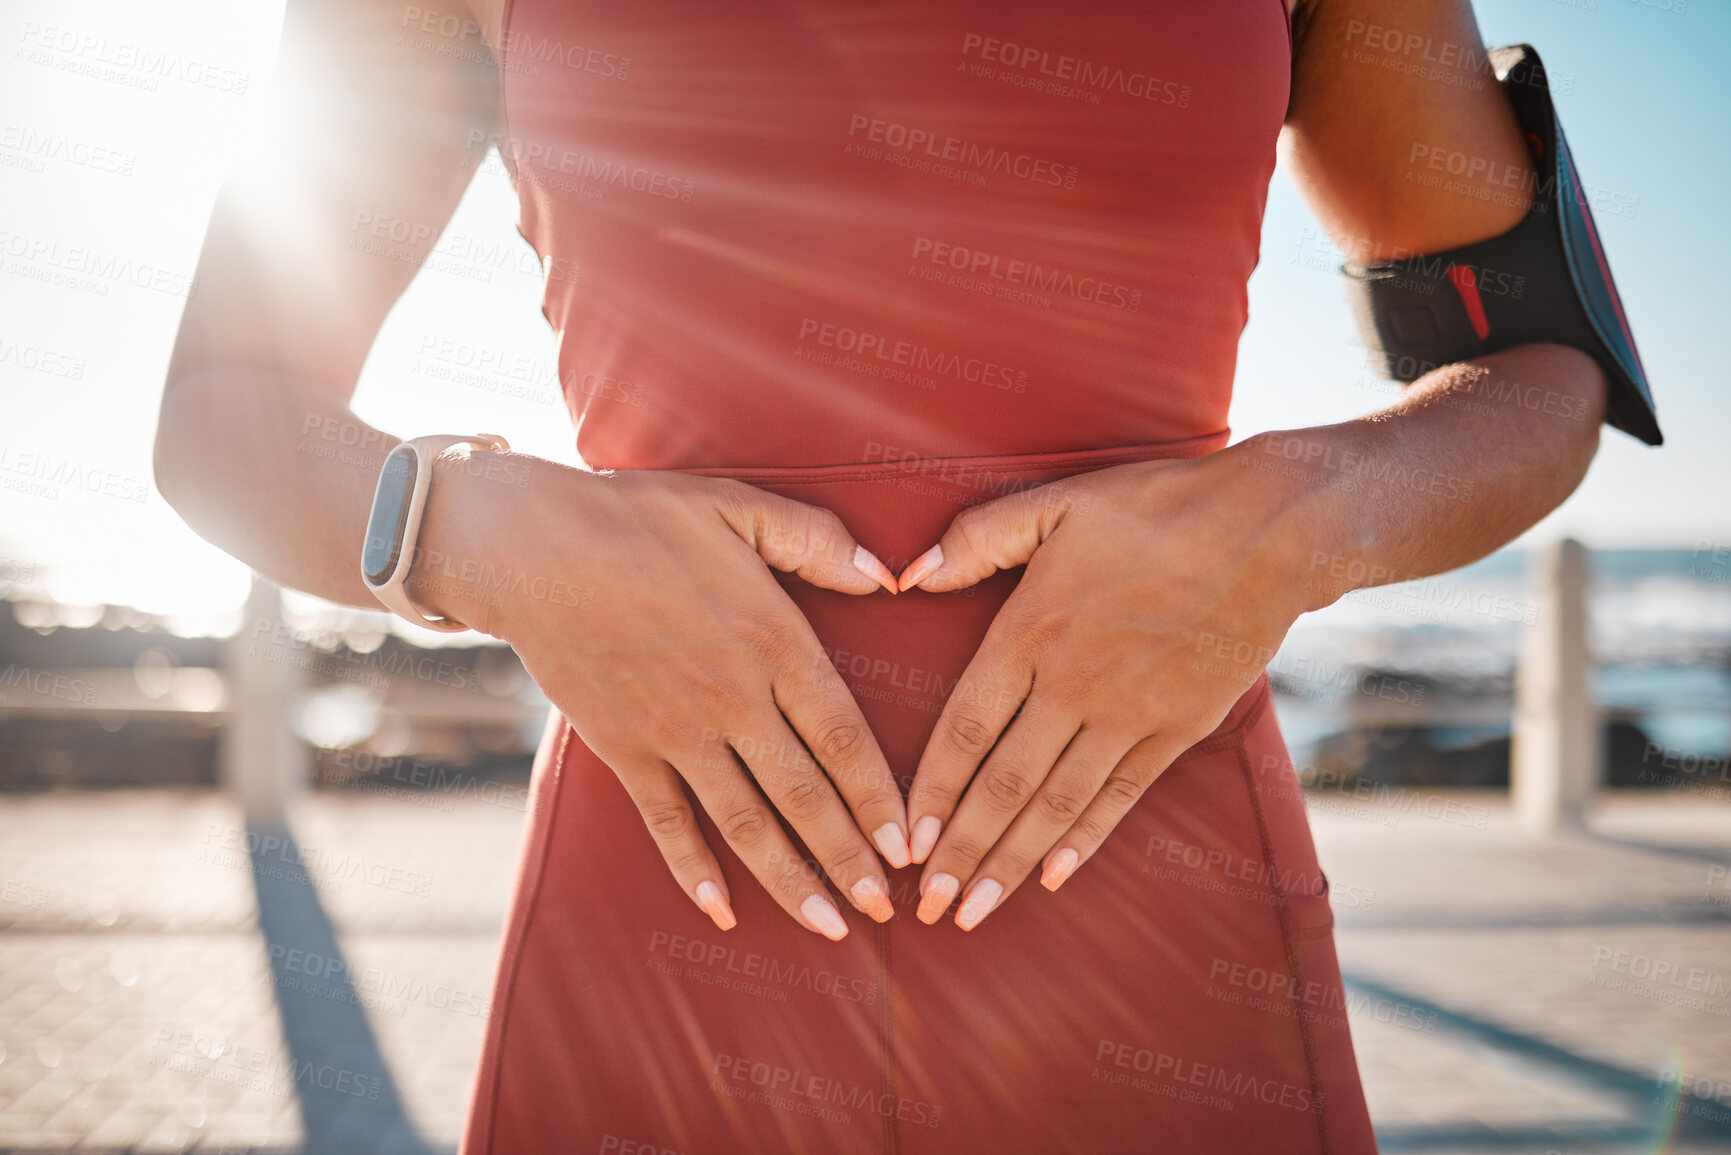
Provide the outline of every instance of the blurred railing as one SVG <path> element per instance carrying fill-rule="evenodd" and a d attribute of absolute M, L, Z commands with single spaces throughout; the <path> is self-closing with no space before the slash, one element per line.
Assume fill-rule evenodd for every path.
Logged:
<path fill-rule="evenodd" d="M 323 656 L 285 623 L 281 590 L 255 575 L 240 630 L 221 645 L 221 668 L 157 664 L 24 670 L 0 690 L 0 717 L 111 720 L 127 718 L 200 720 L 220 730 L 216 780 L 238 798 L 251 818 L 271 819 L 313 781 L 314 751 L 302 719 L 316 679 L 332 680 Z M 1510 782 L 1514 807 L 1524 828 L 1536 834 L 1577 825 L 1604 778 L 1599 718 L 1592 699 L 1587 604 L 1588 552 L 1568 539 L 1534 555 L 1532 578 L 1538 618 L 1524 636 L 1514 681 Z M 474 692 L 479 679 L 472 668 L 456 677 L 382 676 L 377 668 L 344 668 L 333 676 L 363 679 L 375 725 L 534 728 L 545 715 L 546 704 L 534 694 Z M 1507 699 L 1418 705 L 1419 698 L 1391 704 L 1375 697 L 1354 704 L 1355 724 L 1502 722 L 1508 719 Z"/>
<path fill-rule="evenodd" d="M 364 705 L 367 732 L 406 735 L 408 746 L 428 736 L 456 732 L 508 735 L 505 746 L 519 748 L 518 734 L 527 735 L 531 750 L 548 708 L 508 651 L 493 655 L 507 660 L 477 664 L 474 650 L 427 651 L 411 646 L 369 654 L 327 653 L 300 628 L 285 622 L 282 592 L 274 584 L 254 576 L 240 630 L 217 646 L 197 642 L 193 661 L 218 658 L 218 664 L 178 664 L 168 640 L 149 647 L 134 664 L 59 666 L 15 661 L 0 672 L 0 721 L 63 722 L 94 736 L 126 725 L 169 726 L 175 733 L 216 737 L 216 782 L 236 796 L 250 818 L 272 819 L 313 782 L 318 743 L 308 740 L 307 704 L 334 691 L 354 691 L 349 706 Z M 73 648 L 87 662 L 103 639 L 90 639 L 98 645 Z M 137 784 L 146 786 L 158 780 L 147 773 Z M 494 686 L 494 674 L 515 675 Z"/>

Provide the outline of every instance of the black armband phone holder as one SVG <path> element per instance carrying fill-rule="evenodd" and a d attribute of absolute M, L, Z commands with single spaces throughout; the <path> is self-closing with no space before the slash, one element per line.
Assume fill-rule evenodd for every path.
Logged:
<path fill-rule="evenodd" d="M 1381 359 L 1380 372 L 1406 383 L 1439 366 L 1533 342 L 1552 342 L 1576 347 L 1597 359 L 1607 377 L 1607 422 L 1652 446 L 1663 443 L 1652 395 L 1578 173 L 1556 114 L 1542 63 L 1531 45 L 1494 49 L 1489 57 L 1528 143 L 1536 178 L 1530 211 L 1519 225 L 1498 237 L 1438 253 L 1366 265 L 1348 263 L 1342 267 L 1356 319 L 1367 348 Z"/>

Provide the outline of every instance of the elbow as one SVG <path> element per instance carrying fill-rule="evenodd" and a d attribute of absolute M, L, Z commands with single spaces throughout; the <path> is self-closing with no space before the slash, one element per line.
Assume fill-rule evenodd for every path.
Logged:
<path fill-rule="evenodd" d="M 152 470 L 155 487 L 169 505 L 184 516 L 183 505 L 185 490 L 185 479 L 181 466 L 183 458 L 180 448 L 183 437 L 178 414 L 172 400 L 174 387 L 172 381 L 165 386 L 153 445 Z"/>
<path fill-rule="evenodd" d="M 1573 444 L 1577 474 L 1576 485 L 1584 478 L 1600 444 L 1601 429 L 1607 417 L 1609 393 L 1609 385 L 1605 372 L 1596 359 L 1581 350 L 1567 346 L 1549 346 L 1560 358 L 1564 367 L 1559 374 L 1562 391 L 1574 401 L 1580 431 Z"/>
<path fill-rule="evenodd" d="M 153 444 L 152 470 L 155 487 L 164 500 L 190 525 L 195 525 L 199 488 L 197 469 L 198 447 L 204 440 L 197 425 L 198 409 L 182 379 L 172 377 L 165 385 Z"/>
<path fill-rule="evenodd" d="M 1600 444 L 1600 429 L 1606 417 L 1609 387 L 1604 371 L 1593 356 L 1572 346 L 1546 342 L 1518 346 L 1494 357 L 1502 374 L 1514 384 L 1507 392 L 1527 418 L 1519 437 L 1534 444 L 1550 444 L 1558 477 L 1567 478 L 1571 491 L 1585 476 Z"/>
<path fill-rule="evenodd" d="M 1597 431 L 1607 415 L 1609 386 L 1604 370 L 1592 355 L 1574 346 L 1545 342 L 1526 346 L 1525 350 L 1537 360 L 1536 377 L 1544 380 L 1556 399 L 1553 406 L 1585 428 L 1587 441 L 1596 447 L 1598 438 Z"/>

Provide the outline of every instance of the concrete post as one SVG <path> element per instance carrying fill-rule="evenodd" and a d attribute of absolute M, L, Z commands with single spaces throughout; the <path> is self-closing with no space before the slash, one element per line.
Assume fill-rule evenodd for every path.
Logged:
<path fill-rule="evenodd" d="M 1579 825 L 1602 778 L 1598 719 L 1591 692 L 1587 605 L 1588 553 L 1580 543 L 1567 538 L 1538 554 L 1534 565 L 1538 618 L 1523 640 L 1516 673 L 1511 765 L 1513 810 L 1521 829 L 1534 835 Z"/>
<path fill-rule="evenodd" d="M 311 776 L 311 755 L 296 730 L 305 695 L 305 675 L 298 661 L 299 649 L 281 641 L 278 629 L 282 621 L 280 589 L 255 573 L 240 629 L 227 644 L 225 655 L 228 714 L 220 745 L 220 783 L 239 800 L 249 821 L 280 818 L 288 802 L 306 788 Z"/>

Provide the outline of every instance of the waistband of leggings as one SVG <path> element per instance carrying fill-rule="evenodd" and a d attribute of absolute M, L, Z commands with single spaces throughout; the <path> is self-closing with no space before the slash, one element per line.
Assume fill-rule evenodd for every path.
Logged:
<path fill-rule="evenodd" d="M 1200 457 L 1224 447 L 1230 439 L 1229 429 L 1211 434 L 1172 441 L 1066 451 L 944 457 L 904 454 L 882 460 L 825 465 L 782 466 L 698 467 L 674 470 L 695 475 L 723 477 L 759 485 L 876 482 L 902 477 L 966 483 L 969 478 L 996 475 L 1019 475 L 1049 473 L 1076 473 L 1143 461 Z"/>

